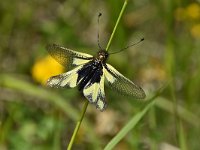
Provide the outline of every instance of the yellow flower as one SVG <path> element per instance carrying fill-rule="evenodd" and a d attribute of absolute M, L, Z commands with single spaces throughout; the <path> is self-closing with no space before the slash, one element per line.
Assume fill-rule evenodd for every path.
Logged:
<path fill-rule="evenodd" d="M 64 67 L 63 67 L 50 56 L 46 56 L 46 57 L 40 59 L 36 61 L 32 68 L 32 76 L 34 80 L 44 85 L 45 85 L 47 80 L 48 80 L 48 78 L 54 75 L 56 75 L 62 73 L 64 71 Z"/>
<path fill-rule="evenodd" d="M 196 3 L 193 3 L 189 5 L 186 9 L 187 16 L 192 19 L 200 19 L 200 5 Z"/>
<path fill-rule="evenodd" d="M 200 24 L 197 24 L 193 26 L 190 31 L 193 37 L 198 38 L 200 38 Z"/>

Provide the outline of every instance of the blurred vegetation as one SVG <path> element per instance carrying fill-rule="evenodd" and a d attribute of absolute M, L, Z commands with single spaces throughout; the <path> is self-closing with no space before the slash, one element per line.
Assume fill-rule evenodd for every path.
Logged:
<path fill-rule="evenodd" d="M 84 98 L 76 89 L 47 89 L 44 85 L 48 77 L 63 72 L 63 68 L 47 55 L 45 47 L 48 43 L 55 43 L 78 51 L 95 54 L 97 49 L 97 16 L 100 11 L 103 15 L 99 24 L 101 46 L 105 48 L 124 0 L 91 1 L 87 0 L 49 1 L 45 0 L 37 1 L 25 1 L 21 0 L 15 1 L 8 0 L 1 2 L 0 9 L 0 124 L 0 150 L 25 150 L 66 149 L 82 107 Z M 200 146 L 199 142 L 200 134 L 200 95 L 199 91 L 200 85 L 200 6 L 199 1 L 179 0 L 162 1 L 156 0 L 144 0 L 136 1 L 130 0 L 115 35 L 110 51 L 118 50 L 144 37 L 146 41 L 129 49 L 125 52 L 111 56 L 109 62 L 122 73 L 136 83 L 143 87 L 149 99 L 158 92 L 160 88 L 164 88 L 160 94 L 154 98 L 155 104 L 142 119 L 114 149 L 159 149 L 163 150 L 176 148 L 198 150 Z M 136 101 L 131 98 L 118 95 L 111 89 L 105 88 L 109 108 L 103 112 L 97 111 L 93 105 L 89 106 L 78 136 L 74 145 L 74 149 L 103 149 L 106 145 L 127 123 L 133 117 L 141 110 L 146 103 Z"/>

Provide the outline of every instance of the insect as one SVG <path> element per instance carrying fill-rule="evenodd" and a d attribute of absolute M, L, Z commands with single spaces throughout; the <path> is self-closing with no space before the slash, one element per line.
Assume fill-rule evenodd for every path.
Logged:
<path fill-rule="evenodd" d="M 110 64 L 106 63 L 109 56 L 111 54 L 117 53 L 144 40 L 143 38 L 138 42 L 127 47 L 119 51 L 113 53 L 109 53 L 99 45 L 99 31 L 98 34 L 98 40 L 99 50 L 96 56 L 94 56 L 84 53 L 71 50 L 55 44 L 51 44 L 47 46 L 47 50 L 51 56 L 55 59 L 62 65 L 66 67 L 71 71 L 54 76 L 50 77 L 47 82 L 47 86 L 59 88 L 61 87 L 72 88 L 78 86 L 79 91 L 82 91 L 83 94 L 89 102 L 95 104 L 97 109 L 101 111 L 105 110 L 107 105 L 105 96 L 104 85 L 104 81 L 107 80 L 110 87 L 120 93 L 124 95 L 128 95 L 138 99 L 144 99 L 146 95 L 142 88 L 132 82 L 132 81 L 125 77 L 113 67 Z M 100 14 L 97 21 L 99 21 Z"/>

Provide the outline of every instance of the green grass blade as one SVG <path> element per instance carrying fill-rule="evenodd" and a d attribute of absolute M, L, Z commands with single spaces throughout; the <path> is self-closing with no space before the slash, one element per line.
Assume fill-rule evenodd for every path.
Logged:
<path fill-rule="evenodd" d="M 25 94 L 27 94 L 51 103 L 52 104 L 53 104 L 59 108 L 69 117 L 74 120 L 77 120 L 79 115 L 78 111 L 75 110 L 70 104 L 66 102 L 66 99 L 65 99 L 54 92 L 46 90 L 46 89 L 39 87 L 34 85 L 29 82 L 9 74 L 0 74 L 0 86 L 9 88 Z"/>
<path fill-rule="evenodd" d="M 184 134 L 186 134 L 184 130 L 184 128 L 181 121 L 180 120 L 179 127 L 179 142 L 181 150 L 187 150 L 187 144 L 186 135 Z"/>
<path fill-rule="evenodd" d="M 153 100 L 152 102 L 147 105 L 142 111 L 138 113 L 134 116 L 132 118 L 121 130 L 106 146 L 104 150 L 110 150 L 114 148 L 117 144 L 118 143 L 126 136 L 129 131 L 130 133 L 130 129 L 131 131 L 139 122 L 151 107 L 153 106 L 154 102 Z"/>
<path fill-rule="evenodd" d="M 123 14 L 128 2 L 128 0 L 125 0 L 119 15 L 115 25 L 112 33 L 108 42 L 107 46 L 106 47 L 106 51 L 108 51 L 110 47 L 111 43 L 115 33 L 116 33 L 116 30 L 118 26 L 120 20 L 122 16 L 122 14 Z"/>
<path fill-rule="evenodd" d="M 200 120 L 198 114 L 196 115 L 192 112 L 189 111 L 183 107 L 179 105 L 177 107 L 177 114 L 180 118 L 181 119 L 191 124 L 196 127 L 199 127 L 200 123 Z M 156 100 L 155 106 L 159 108 L 172 114 L 173 114 L 174 109 L 173 102 L 163 97 L 157 97 Z"/>
<path fill-rule="evenodd" d="M 27 94 L 28 96 L 32 96 L 39 99 L 40 100 L 51 104 L 58 108 L 63 112 L 65 113 L 65 115 L 75 121 L 77 121 L 79 118 L 79 112 L 75 109 L 68 103 L 67 104 L 67 100 L 55 92 L 50 91 L 33 84 L 32 83 L 27 81 L 22 78 L 17 78 L 20 76 L 18 75 L 4 74 L 0 74 L 0 87 L 7 88 L 14 90 L 20 93 Z M 90 122 L 89 122 L 86 117 L 84 121 L 85 125 L 84 127 L 89 136 L 87 137 L 93 141 L 92 144 L 93 148 L 97 149 L 98 148 L 100 144 L 98 139 L 94 133 L 92 129 L 92 126 Z"/>

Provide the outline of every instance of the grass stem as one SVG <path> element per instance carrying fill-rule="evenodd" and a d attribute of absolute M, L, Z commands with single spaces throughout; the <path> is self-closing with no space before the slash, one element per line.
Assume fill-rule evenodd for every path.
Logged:
<path fill-rule="evenodd" d="M 67 150 L 71 150 L 73 144 L 76 136 L 77 134 L 83 119 L 86 111 L 87 109 L 88 103 L 90 103 L 86 100 L 83 108 L 81 114 L 79 121 L 77 123 L 72 136 L 69 144 L 67 148 Z"/>
<path fill-rule="evenodd" d="M 113 31 L 111 35 L 108 43 L 106 47 L 106 51 L 108 51 L 108 49 L 109 49 L 113 38 L 115 33 L 120 20 L 125 9 L 128 2 L 128 0 L 125 0 L 119 15 L 115 25 Z"/>

